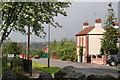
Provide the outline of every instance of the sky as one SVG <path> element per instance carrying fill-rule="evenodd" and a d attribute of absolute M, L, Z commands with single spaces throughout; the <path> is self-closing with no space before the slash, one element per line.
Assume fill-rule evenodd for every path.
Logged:
<path fill-rule="evenodd" d="M 61 15 L 60 15 L 54 19 L 59 22 L 60 25 L 62 25 L 62 28 L 53 28 L 51 25 L 50 32 L 50 39 L 51 41 L 55 40 L 60 41 L 64 38 L 71 39 L 75 40 L 76 38 L 75 39 L 75 34 L 76 34 L 82 30 L 83 28 L 83 22 L 87 21 L 89 22 L 89 26 L 94 26 L 95 22 L 96 19 L 101 18 L 102 20 L 102 26 L 104 26 L 104 22 L 106 19 L 107 11 L 108 7 L 108 3 L 110 2 L 73 2 L 71 6 L 70 7 L 66 9 L 67 15 L 67 17 L 65 17 Z M 12 32 L 9 37 L 13 41 L 22 42 L 26 42 L 27 40 L 27 36 L 25 36 L 21 34 L 18 32 Z M 44 42 L 48 41 L 48 37 L 47 34 L 45 39 L 41 39 L 41 38 L 34 36 L 36 35 L 31 35 L 31 42 Z M 118 16 L 118 3 L 116 2 L 112 2 L 113 7 L 115 11 L 116 17 Z M 45 28 L 46 33 L 48 33 L 48 25 L 46 25 Z"/>

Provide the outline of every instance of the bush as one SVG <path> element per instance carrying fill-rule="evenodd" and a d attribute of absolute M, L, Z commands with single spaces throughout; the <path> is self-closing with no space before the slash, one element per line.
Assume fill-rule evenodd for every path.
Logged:
<path fill-rule="evenodd" d="M 70 55 L 62 56 L 62 61 L 70 61 L 77 62 L 77 55 L 75 54 Z"/>
<path fill-rule="evenodd" d="M 61 59 L 63 61 L 67 61 L 68 59 L 68 57 L 66 56 L 62 56 Z"/>
<path fill-rule="evenodd" d="M 19 72 L 23 71 L 23 63 L 21 59 L 18 59 L 16 58 L 12 60 L 13 65 L 12 63 L 13 66 L 12 70 L 17 71 L 15 72 Z"/>
<path fill-rule="evenodd" d="M 8 70 L 10 70 L 10 66 L 8 65 L 9 61 L 6 57 L 3 57 L 2 60 L 2 72 L 4 72 Z"/>
<path fill-rule="evenodd" d="M 2 72 L 3 72 L 7 71 L 11 69 L 11 64 L 12 66 L 12 70 L 17 71 L 15 72 L 19 72 L 23 71 L 23 64 L 22 60 L 15 58 L 11 59 L 13 58 L 8 58 L 4 57 L 2 60 Z"/>
<path fill-rule="evenodd" d="M 69 59 L 70 61 L 77 62 L 77 55 L 75 54 L 71 55 L 70 54 Z"/>

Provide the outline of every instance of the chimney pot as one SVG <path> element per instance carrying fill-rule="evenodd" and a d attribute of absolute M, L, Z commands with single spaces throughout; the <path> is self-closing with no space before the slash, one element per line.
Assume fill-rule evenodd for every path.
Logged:
<path fill-rule="evenodd" d="M 83 26 L 88 26 L 89 24 L 87 21 L 83 23 Z"/>
<path fill-rule="evenodd" d="M 96 19 L 95 22 L 97 23 L 101 23 L 102 22 L 100 18 L 98 19 Z"/>

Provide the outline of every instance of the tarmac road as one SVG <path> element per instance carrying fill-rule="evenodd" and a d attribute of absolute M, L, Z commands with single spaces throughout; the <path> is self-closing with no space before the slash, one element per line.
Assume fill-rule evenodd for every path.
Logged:
<path fill-rule="evenodd" d="M 84 63 L 79 63 L 67 61 L 55 60 L 51 59 L 50 62 L 50 66 L 53 66 L 62 68 L 69 65 L 77 67 L 80 72 L 85 74 L 88 75 L 92 74 L 103 75 L 111 75 L 117 78 L 119 75 L 120 77 L 120 73 L 118 73 L 118 70 L 117 72 L 116 67 L 105 65 L 96 64 Z M 41 63 L 42 64 L 48 64 L 47 60 L 48 61 L 49 60 L 42 58 L 38 59 L 33 59 L 33 62 Z"/>

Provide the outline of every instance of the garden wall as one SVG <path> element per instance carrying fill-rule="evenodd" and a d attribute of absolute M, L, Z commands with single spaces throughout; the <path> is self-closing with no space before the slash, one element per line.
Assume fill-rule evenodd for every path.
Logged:
<path fill-rule="evenodd" d="M 51 59 L 61 59 L 61 57 L 55 53 L 52 53 L 51 55 Z"/>
<path fill-rule="evenodd" d="M 91 63 L 100 64 L 106 64 L 106 56 L 101 55 L 103 56 L 97 55 L 91 55 Z"/>

